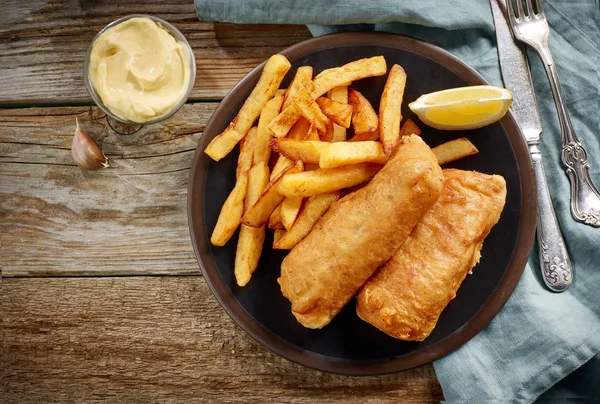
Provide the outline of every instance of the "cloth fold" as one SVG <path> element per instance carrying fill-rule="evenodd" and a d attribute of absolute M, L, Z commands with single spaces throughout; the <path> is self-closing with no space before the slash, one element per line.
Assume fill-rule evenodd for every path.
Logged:
<path fill-rule="evenodd" d="M 543 125 L 541 145 L 546 172 L 556 211 L 575 271 L 575 282 L 567 292 L 555 294 L 545 288 L 540 275 L 538 249 L 534 248 L 519 284 L 505 306 L 488 327 L 463 346 L 433 363 L 447 402 L 525 402 L 573 399 L 600 400 L 600 237 L 600 230 L 575 222 L 570 213 L 570 184 L 560 163 L 560 130 L 549 86 L 543 69 L 536 55 L 530 54 L 531 70 Z M 376 0 L 368 2 L 352 0 L 305 1 L 285 0 L 195 0 L 200 20 L 241 23 L 282 23 L 307 24 L 315 36 L 334 32 L 375 30 L 408 35 L 433 43 L 451 52 L 478 70 L 491 84 L 502 85 L 493 23 L 489 2 L 480 0 Z M 574 128 L 587 151 L 591 178 L 600 187 L 600 24 L 600 6 L 597 0 L 545 0 L 544 5 L 551 29 L 550 44 Z"/>

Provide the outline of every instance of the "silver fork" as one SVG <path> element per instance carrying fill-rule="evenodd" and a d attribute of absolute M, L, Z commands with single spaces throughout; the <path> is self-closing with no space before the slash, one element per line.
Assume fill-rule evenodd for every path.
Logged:
<path fill-rule="evenodd" d="M 562 139 L 562 146 L 561 159 L 571 184 L 571 214 L 580 222 L 596 227 L 600 227 L 600 194 L 591 181 L 588 170 L 587 154 L 574 132 L 567 109 L 563 100 L 562 92 L 554 62 L 548 46 L 549 28 L 543 9 L 541 0 L 507 0 L 508 11 L 511 27 L 516 38 L 532 47 L 539 55 L 549 80 L 560 123 Z"/>

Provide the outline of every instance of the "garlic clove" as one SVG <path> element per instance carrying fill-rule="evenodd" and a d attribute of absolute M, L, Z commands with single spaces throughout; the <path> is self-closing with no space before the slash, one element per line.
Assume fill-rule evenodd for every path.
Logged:
<path fill-rule="evenodd" d="M 76 128 L 71 147 L 73 157 L 76 163 L 81 169 L 88 170 L 98 170 L 109 166 L 108 159 L 104 154 L 101 149 L 93 139 L 93 138 L 81 129 L 77 117 L 76 119 Z"/>

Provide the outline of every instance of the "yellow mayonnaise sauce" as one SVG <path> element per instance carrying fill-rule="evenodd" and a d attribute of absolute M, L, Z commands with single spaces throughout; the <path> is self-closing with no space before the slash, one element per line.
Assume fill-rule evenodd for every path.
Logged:
<path fill-rule="evenodd" d="M 141 123 L 153 120 L 171 111 L 186 94 L 190 80 L 191 71 L 190 64 L 191 59 L 188 47 L 179 41 L 161 25 L 146 17 L 135 17 L 110 28 L 101 34 L 93 44 L 89 64 L 89 71 L 91 82 L 106 107 L 115 115 L 126 120 Z"/>

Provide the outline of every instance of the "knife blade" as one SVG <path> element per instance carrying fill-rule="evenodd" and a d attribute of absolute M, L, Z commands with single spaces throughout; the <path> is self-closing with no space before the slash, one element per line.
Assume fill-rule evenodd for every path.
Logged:
<path fill-rule="evenodd" d="M 542 156 L 539 144 L 542 127 L 525 49 L 516 42 L 506 19 L 506 7 L 505 0 L 490 0 L 497 38 L 500 66 L 505 87 L 511 91 L 513 95 L 511 110 L 528 144 L 536 179 L 538 207 L 537 218 L 537 235 L 542 276 L 547 287 L 553 292 L 563 292 L 570 286 L 573 280 L 573 272 L 571 263 L 554 210 L 543 166 Z"/>
<path fill-rule="evenodd" d="M 501 72 L 505 87 L 513 93 L 513 102 L 511 109 L 525 136 L 527 142 L 538 144 L 542 130 L 542 126 L 535 96 L 526 52 L 524 46 L 516 42 L 506 20 L 506 5 L 504 0 L 490 0 L 496 32 Z"/>

